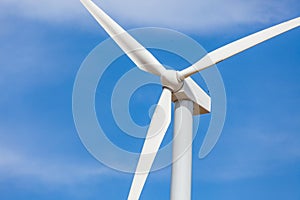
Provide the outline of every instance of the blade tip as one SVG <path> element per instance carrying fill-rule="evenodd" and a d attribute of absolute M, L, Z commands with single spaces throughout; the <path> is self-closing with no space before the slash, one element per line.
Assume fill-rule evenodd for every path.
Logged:
<path fill-rule="evenodd" d="M 203 159 L 209 155 L 212 150 L 212 148 L 210 149 L 205 148 L 201 148 L 198 155 L 199 159 Z"/>
<path fill-rule="evenodd" d="M 200 151 L 198 156 L 200 160 L 201 159 L 204 159 L 207 155 L 207 153 L 204 153 Z"/>

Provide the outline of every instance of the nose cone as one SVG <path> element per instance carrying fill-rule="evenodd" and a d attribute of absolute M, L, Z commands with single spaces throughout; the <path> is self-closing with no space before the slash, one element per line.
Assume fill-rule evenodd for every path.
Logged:
<path fill-rule="evenodd" d="M 168 88 L 173 91 L 171 92 L 176 92 L 180 90 L 181 89 L 183 85 L 183 80 L 182 82 L 179 78 L 179 73 L 177 71 L 173 70 L 166 70 L 161 76 L 161 82 L 164 87 Z"/>

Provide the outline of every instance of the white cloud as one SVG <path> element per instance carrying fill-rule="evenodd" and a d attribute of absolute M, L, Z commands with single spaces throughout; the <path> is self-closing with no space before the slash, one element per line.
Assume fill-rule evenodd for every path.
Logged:
<path fill-rule="evenodd" d="M 295 164 L 300 162 L 300 145 L 299 147 L 300 138 L 297 131 L 299 128 L 295 125 L 294 120 L 290 120 L 290 127 L 294 127 L 293 131 L 282 128 L 274 128 L 270 125 L 266 125 L 265 127 L 233 127 L 223 133 L 221 144 L 219 142 L 217 149 L 217 157 L 213 154 L 209 157 L 199 162 L 196 167 L 200 170 L 195 170 L 197 173 L 197 177 L 209 181 L 223 181 L 227 182 L 275 174 L 279 174 Z"/>
<path fill-rule="evenodd" d="M 51 158 L 39 157 L 27 154 L 17 149 L 13 149 L 0 145 L 0 176 L 2 180 L 6 178 L 11 179 L 23 180 L 24 179 L 46 184 L 56 184 L 72 185 L 77 184 L 85 180 L 90 179 L 104 175 L 110 174 L 109 170 L 99 165 L 84 164 L 77 161 L 73 161 L 66 158 L 65 159 L 59 158 Z"/>
<path fill-rule="evenodd" d="M 0 3 L 2 10 L 2 15 L 7 14 L 5 15 L 12 16 L 19 16 L 29 18 L 33 20 L 45 20 L 53 22 L 63 22 L 67 21 L 71 19 L 77 19 L 79 18 L 78 14 L 84 11 L 80 7 L 80 1 L 72 0 L 66 0 L 62 1 L 56 0 L 42 0 L 38 1 L 32 0 L 25 0 L 21 1 L 17 0 L 2 0 Z"/>
<path fill-rule="evenodd" d="M 166 0 L 162 2 L 157 0 L 144 2 L 133 0 L 127 1 L 111 1 L 103 2 L 103 6 L 107 7 L 109 11 L 111 11 L 114 16 L 122 16 L 123 21 L 131 21 L 140 25 L 153 25 L 166 26 L 172 28 L 191 30 L 197 30 L 201 32 L 205 32 L 213 30 L 215 31 L 228 26 L 256 23 L 267 23 L 273 20 L 281 20 L 288 17 L 289 13 L 293 8 L 290 3 L 290 1 L 261 1 L 257 0 L 251 1 L 233 0 L 229 0 L 225 2 L 220 0 L 202 1 L 197 0 L 183 1 L 178 1 Z"/>
<path fill-rule="evenodd" d="M 167 0 L 162 1 L 158 0 L 147 1 L 129 0 L 123 1 L 113 0 L 107 1 L 93 0 L 103 8 L 115 19 L 125 26 L 161 26 L 180 30 L 195 31 L 202 33 L 216 32 L 222 28 L 226 28 L 255 23 L 264 23 L 268 24 L 286 20 L 293 17 L 297 14 L 297 4 L 296 0 L 279 1 L 280 0 L 268 0 L 264 1 L 258 0 L 249 1 L 237 0 L 230 0 L 226 1 L 216 0 L 205 1 L 193 0 L 186 1 L 182 0 L 179 1 Z M 15 0 L 2 0 L 0 3 L 2 10 L 2 15 L 16 15 L 34 20 L 42 20 L 52 22 L 61 23 L 73 21 L 82 25 L 91 19 L 86 18 L 87 13 L 79 0 L 42 0 L 38 1 L 32 0 L 21 1 Z"/>

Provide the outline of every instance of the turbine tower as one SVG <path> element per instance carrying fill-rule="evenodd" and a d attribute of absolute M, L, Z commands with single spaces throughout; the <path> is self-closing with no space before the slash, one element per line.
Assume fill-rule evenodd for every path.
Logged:
<path fill-rule="evenodd" d="M 82 3 L 108 34 L 130 59 L 134 62 L 136 66 L 142 70 L 155 75 L 160 76 L 163 90 L 151 120 L 149 127 L 129 193 L 128 200 L 138 200 L 142 192 L 145 183 L 157 153 L 171 121 L 171 106 L 172 100 L 175 104 L 174 130 L 172 176 L 171 183 L 171 200 L 186 200 L 191 199 L 192 152 L 190 144 L 192 144 L 192 129 L 193 115 L 205 114 L 211 112 L 211 98 L 189 77 L 192 75 L 224 60 L 243 51 L 278 35 L 295 28 L 300 25 L 300 17 L 285 22 L 280 24 L 258 32 L 228 44 L 209 53 L 193 65 L 181 71 L 168 70 L 146 49 L 101 9 L 90 0 L 81 0 Z M 209 137 L 206 137 L 203 144 L 208 143 Z M 209 149 L 212 149 L 214 144 L 210 143 Z M 201 152 L 206 155 L 209 152 Z"/>

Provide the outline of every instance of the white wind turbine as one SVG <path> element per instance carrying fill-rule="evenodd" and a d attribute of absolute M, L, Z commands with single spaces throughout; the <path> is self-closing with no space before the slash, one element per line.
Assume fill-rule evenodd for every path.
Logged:
<path fill-rule="evenodd" d="M 187 200 L 191 198 L 191 173 L 192 153 L 190 145 L 192 142 L 192 116 L 200 114 L 209 113 L 211 109 L 211 102 L 210 97 L 189 77 L 192 75 L 243 51 L 278 35 L 295 28 L 300 25 L 300 17 L 285 22 L 261 31 L 238 40 L 215 50 L 209 53 L 193 65 L 181 71 L 167 70 L 155 57 L 103 11 L 90 0 L 81 0 L 82 3 L 104 29 L 116 43 L 135 64 L 142 70 L 160 76 L 163 90 L 152 118 L 137 166 L 128 197 L 129 200 L 137 200 L 140 196 L 146 180 L 150 171 L 155 158 L 171 120 L 171 101 L 175 102 L 174 132 L 173 149 L 173 158 L 171 188 L 171 200 Z M 202 145 L 208 142 L 209 137 L 206 137 Z M 209 148 L 213 148 L 212 144 Z"/>

